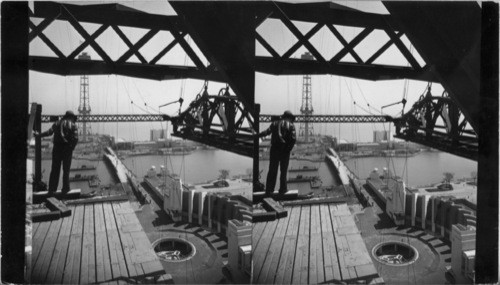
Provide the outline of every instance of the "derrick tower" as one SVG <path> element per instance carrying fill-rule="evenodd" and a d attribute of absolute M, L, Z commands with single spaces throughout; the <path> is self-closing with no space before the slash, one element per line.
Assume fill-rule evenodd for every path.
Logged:
<path fill-rule="evenodd" d="M 91 110 L 89 100 L 89 79 L 88 75 L 84 74 L 85 75 L 80 76 L 80 101 L 78 109 L 79 114 L 82 115 L 82 141 L 85 142 L 87 141 L 87 136 L 88 132 L 87 129 L 86 116 L 89 115 Z M 91 60 L 90 56 L 85 51 L 77 58 L 80 60 Z M 90 130 L 90 124 L 89 127 Z"/>
<path fill-rule="evenodd" d="M 311 85 L 311 75 L 304 75 L 303 78 L 302 101 L 302 104 L 300 109 L 300 113 L 306 117 L 313 114 L 312 100 Z M 302 137 L 305 143 L 309 142 L 309 136 L 313 135 L 314 130 L 312 125 L 309 125 L 307 119 L 305 123 L 300 123 L 299 132 L 299 136 Z M 301 57 L 301 59 L 312 60 L 314 59 L 310 52 L 305 52 Z"/>

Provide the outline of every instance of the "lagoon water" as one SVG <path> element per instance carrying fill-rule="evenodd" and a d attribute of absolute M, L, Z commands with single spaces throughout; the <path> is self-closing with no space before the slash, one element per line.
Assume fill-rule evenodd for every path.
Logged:
<path fill-rule="evenodd" d="M 395 174 L 403 178 L 408 185 L 413 186 L 428 185 L 442 181 L 444 172 L 453 172 L 455 178 L 471 177 L 471 172 L 477 171 L 477 162 L 442 152 L 423 152 L 412 157 L 394 157 L 390 158 L 380 157 L 368 157 L 345 160 L 346 165 L 361 179 L 365 179 L 374 168 L 378 168 L 380 172 L 385 167 Z M 247 174 L 252 173 L 252 159 L 232 153 L 220 150 L 197 150 L 186 156 L 179 155 L 175 156 L 155 155 L 128 157 L 123 160 L 124 164 L 136 174 L 139 179 L 143 177 L 151 166 L 155 166 L 159 170 L 161 165 L 165 165 L 169 171 L 180 175 L 182 179 L 188 183 L 200 183 L 215 179 L 220 175 L 219 170 L 226 169 L 230 171 L 230 176 Z M 291 178 L 297 175 L 310 176 L 320 176 L 324 186 L 336 186 L 338 182 L 333 175 L 330 166 L 325 162 L 315 162 L 300 160 L 291 160 L 289 168 L 298 168 L 305 165 L 320 168 L 315 172 L 294 172 L 287 175 Z M 78 173 L 83 175 L 98 174 L 102 185 L 117 183 L 104 162 L 104 161 L 73 160 L 72 167 L 76 167 L 84 164 L 97 166 L 97 170 L 93 171 L 72 172 L 71 177 Z M 43 180 L 48 182 L 48 177 L 50 173 L 51 160 L 42 160 Z M 269 161 L 264 160 L 259 163 L 261 174 L 260 182 L 265 183 Z M 305 193 L 311 190 L 308 183 L 290 183 L 289 189 L 298 189 Z M 74 182 L 73 187 L 80 187 L 76 184 L 87 182 Z M 277 182 L 276 190 L 280 183 Z"/>
<path fill-rule="evenodd" d="M 118 182 L 113 175 L 111 170 L 106 164 L 103 160 L 95 161 L 79 159 L 73 159 L 71 166 L 73 168 L 77 168 L 86 165 L 87 167 L 94 166 L 97 168 L 95 170 L 77 171 L 70 171 L 70 177 L 73 177 L 78 174 L 83 175 L 98 175 L 101 185 L 107 185 L 114 184 Z M 43 159 L 42 162 L 42 180 L 48 184 L 51 169 L 52 161 L 51 159 Z M 70 182 L 70 187 L 73 189 L 83 189 L 88 188 L 88 181 L 78 181 L 76 182 Z M 61 168 L 59 180 L 58 189 L 62 188 L 62 168 Z"/>
<path fill-rule="evenodd" d="M 361 179 L 365 179 L 374 168 L 378 168 L 381 174 L 384 167 L 388 169 L 394 174 L 403 178 L 407 185 L 412 186 L 422 186 L 437 183 L 443 181 L 443 172 L 449 172 L 454 173 L 454 179 L 467 177 L 471 177 L 472 172 L 477 172 L 477 162 L 463 158 L 443 152 L 438 152 L 433 151 L 429 152 L 423 152 L 411 157 L 394 157 L 390 158 L 384 157 L 369 157 L 353 159 L 349 159 L 344 163 Z"/>
<path fill-rule="evenodd" d="M 200 183 L 212 180 L 217 179 L 220 174 L 219 170 L 224 169 L 228 170 L 231 177 L 235 175 L 244 175 L 252 172 L 252 160 L 251 158 L 220 150 L 197 150 L 188 155 L 155 155 L 126 157 L 123 162 L 138 178 L 142 178 L 153 165 L 159 173 L 161 164 L 165 166 L 169 172 L 177 174 L 187 183 Z"/>
<path fill-rule="evenodd" d="M 477 162 L 442 152 L 423 152 L 408 158 L 402 157 L 366 157 L 346 160 L 345 163 L 360 179 L 366 179 L 374 168 L 378 168 L 381 174 L 384 167 L 388 168 L 392 173 L 402 177 L 408 186 L 420 186 L 433 184 L 443 181 L 443 172 L 449 172 L 454 173 L 454 178 L 458 178 L 471 177 L 471 172 L 477 171 Z M 289 168 L 298 168 L 305 165 L 319 168 L 317 172 L 296 172 L 288 173 L 288 177 L 293 179 L 296 175 L 311 176 L 319 176 L 323 182 L 321 186 L 335 186 L 339 184 L 333 174 L 331 167 L 326 162 L 313 162 L 301 160 L 291 160 Z M 311 189 L 308 183 L 288 183 L 288 189 L 297 189 L 302 193 L 308 193 Z M 265 183 L 269 162 L 269 160 L 263 160 L 258 164 L 262 172 L 260 181 Z M 277 182 L 276 189 L 279 187 L 279 182 Z"/>

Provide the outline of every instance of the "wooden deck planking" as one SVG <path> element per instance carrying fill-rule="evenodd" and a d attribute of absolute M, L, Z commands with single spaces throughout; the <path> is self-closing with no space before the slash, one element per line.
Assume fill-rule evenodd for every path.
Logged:
<path fill-rule="evenodd" d="M 304 284 L 308 283 L 309 263 L 309 252 L 310 230 L 310 212 L 311 206 L 301 206 L 301 214 L 300 218 L 298 236 L 296 248 L 296 254 L 292 278 L 292 283 L 297 284 Z"/>
<path fill-rule="evenodd" d="M 158 277 L 165 274 L 165 270 L 154 252 L 148 238 L 134 212 L 127 202 L 85 204 L 68 206 L 72 210 L 73 215 L 59 220 L 39 223 L 34 226 L 32 260 L 32 282 L 36 283 L 67 284 L 109 283 L 146 282 L 151 283 Z M 150 276 L 148 280 L 144 280 L 145 276 Z"/>
<path fill-rule="evenodd" d="M 133 260 L 131 256 L 131 252 L 136 251 L 133 239 L 129 232 L 132 230 L 126 230 L 124 231 L 120 231 L 120 234 L 126 263 L 129 270 L 129 277 L 134 280 L 144 275 L 144 272 L 141 265 Z M 113 206 L 114 210 L 118 228 L 124 229 L 122 228 L 128 229 L 126 226 L 128 222 L 126 219 L 124 212 L 125 212 L 125 207 L 121 208 L 121 203 L 114 203 Z"/>
<path fill-rule="evenodd" d="M 252 247 L 254 251 L 257 247 L 260 240 L 264 231 L 267 222 L 260 222 L 262 223 L 258 223 L 254 224 L 252 232 Z"/>
<path fill-rule="evenodd" d="M 338 281 L 342 279 L 341 278 L 338 258 L 337 255 L 337 247 L 335 243 L 335 239 L 333 230 L 332 225 L 329 206 L 325 204 L 321 205 L 320 204 L 321 227 L 323 246 L 324 264 L 325 278 L 326 282 Z"/>
<path fill-rule="evenodd" d="M 355 278 L 361 278 L 370 276 L 376 274 L 377 272 L 372 262 L 363 240 L 359 234 L 346 234 L 345 237 L 347 242 L 350 249 L 350 253 L 348 257 L 345 258 L 351 277 L 356 276 Z"/>
<path fill-rule="evenodd" d="M 112 279 L 111 260 L 110 259 L 106 228 L 104 214 L 103 204 L 98 203 L 94 205 L 94 217 L 96 249 L 96 282 L 103 282 Z"/>
<path fill-rule="evenodd" d="M 133 279 L 141 278 L 145 274 L 143 269 L 140 263 L 135 262 L 135 261 L 132 257 L 132 252 L 136 251 L 133 238 L 130 233 L 121 233 L 122 242 L 123 244 L 123 248 L 125 256 L 125 260 L 127 264 L 127 266 L 129 270 L 129 277 Z"/>
<path fill-rule="evenodd" d="M 288 220 L 288 225 L 284 240 L 283 247 L 279 264 L 274 282 L 278 284 L 287 284 L 291 283 L 292 279 L 293 269 L 295 258 L 295 250 L 297 243 L 298 227 L 298 223 L 300 219 L 301 207 L 292 207 L 289 212 Z"/>
<path fill-rule="evenodd" d="M 155 277 L 155 278 L 166 273 L 162 265 L 159 260 L 154 260 L 152 261 L 144 262 L 139 265 L 141 265 L 143 270 L 146 277 Z M 199 284 L 204 282 L 201 280 L 195 280 L 194 284 Z M 186 272 L 194 272 L 192 268 L 191 267 L 189 271 Z M 196 278 L 196 274 L 192 274 L 191 277 Z"/>
<path fill-rule="evenodd" d="M 270 246 L 273 241 L 273 237 L 276 227 L 278 221 L 274 220 L 266 223 L 266 226 L 262 235 L 254 252 L 253 257 L 254 266 L 253 271 L 253 281 L 258 280 L 258 276 L 259 276 L 264 263 Z"/>
<path fill-rule="evenodd" d="M 38 242 L 32 242 L 32 264 L 36 264 L 37 260 L 37 258 L 41 255 L 38 253 L 40 253 L 48 231 L 51 223 L 51 221 L 47 221 L 45 222 L 41 222 L 37 231 L 33 236 L 33 240 L 35 240 Z M 33 271 L 34 267 L 32 267 Z"/>
<path fill-rule="evenodd" d="M 151 276 L 164 275 L 165 271 L 161 263 L 158 259 L 145 232 L 144 232 L 140 223 L 135 213 L 128 203 L 129 202 L 114 202 L 113 206 L 117 223 L 124 248 L 124 252 L 126 253 L 125 259 L 127 262 L 130 277 L 134 277 L 139 275 Z"/>
<path fill-rule="evenodd" d="M 35 236 L 37 230 L 40 224 L 41 223 L 32 222 L 32 237 Z"/>
<path fill-rule="evenodd" d="M 349 254 L 344 256 L 345 261 L 351 278 L 362 278 L 372 276 L 377 274 L 376 270 L 372 262 L 370 255 L 355 223 L 355 217 L 349 214 L 348 206 L 344 204 L 338 214 L 338 219 L 339 217 L 342 226 L 336 229 L 336 233 L 341 239 L 344 245 L 349 248 Z"/>
<path fill-rule="evenodd" d="M 83 232 L 83 224 L 84 210 L 85 210 L 83 206 L 77 206 L 73 213 L 74 217 L 70 238 L 68 251 L 66 261 L 64 269 L 62 284 L 75 284 L 79 282 L 80 268 L 81 255 Z"/>
<path fill-rule="evenodd" d="M 82 253 L 80 273 L 80 283 L 84 284 L 95 283 L 96 281 L 96 249 L 95 242 L 94 219 L 94 205 L 90 204 L 84 206 L 85 212 L 84 221 L 83 236 Z"/>
<path fill-rule="evenodd" d="M 320 209 L 318 206 L 311 207 L 310 238 L 310 244 L 309 279 L 308 283 L 315 284 L 321 283 L 325 281 L 324 267 L 323 260 L 322 236 L 321 225 L 322 220 L 320 214 Z"/>
<path fill-rule="evenodd" d="M 351 282 L 358 279 L 377 277 L 377 272 L 355 223 L 355 219 L 346 204 L 319 204 L 317 205 L 295 205 L 287 208 L 289 216 L 278 221 L 257 223 L 253 227 L 254 265 L 253 282 L 270 284 L 271 283 L 283 284 L 298 283 L 326 283 Z"/>
<path fill-rule="evenodd" d="M 128 278 L 128 273 L 125 261 L 125 259 L 116 223 L 114 212 L 111 204 L 106 202 L 103 206 L 105 221 L 107 236 L 108 240 L 108 244 L 110 255 L 112 274 L 113 279 L 122 278 Z"/>
<path fill-rule="evenodd" d="M 135 252 L 130 253 L 132 258 L 136 263 L 146 263 L 152 261 L 159 261 L 149 241 L 145 232 L 140 231 L 130 232 L 130 233 L 134 241 L 134 245 L 136 249 Z M 145 272 L 146 274 L 149 272 Z"/>
<path fill-rule="evenodd" d="M 376 273 L 367 249 L 363 240 L 355 224 L 354 216 L 348 214 L 348 210 L 347 205 L 343 204 L 344 205 L 338 205 L 337 210 L 339 211 L 332 211 L 332 219 L 336 219 L 337 227 L 334 227 L 335 238 L 338 249 L 338 254 L 340 261 L 342 276 L 343 280 L 367 277 Z"/>
<path fill-rule="evenodd" d="M 331 217 L 334 233 L 335 239 L 335 243 L 337 247 L 337 253 L 339 264 L 340 271 L 342 280 L 350 279 L 356 277 L 354 276 L 351 277 L 351 273 L 348 269 L 345 259 L 350 253 L 348 244 L 344 235 L 338 235 L 338 228 L 342 226 L 340 216 L 336 216 L 342 213 L 336 205 L 330 205 L 330 211 Z"/>
<path fill-rule="evenodd" d="M 74 215 L 72 215 L 61 219 L 62 223 L 59 234 L 57 238 L 56 245 L 57 245 L 54 249 L 50 263 L 48 266 L 47 275 L 43 283 L 52 284 L 57 284 L 62 283 L 62 279 L 64 271 L 69 244 Z M 75 207 L 70 207 L 70 208 L 74 214 Z"/>
<path fill-rule="evenodd" d="M 262 284 L 269 284 L 273 283 L 278 265 L 281 255 L 284 240 L 288 224 L 288 219 L 279 219 L 277 225 L 276 230 L 272 239 L 273 240 L 269 249 L 266 255 L 266 259 L 264 262 L 263 267 L 257 279 L 257 283 Z"/>
<path fill-rule="evenodd" d="M 52 258 L 56 244 L 57 239 L 59 235 L 62 223 L 62 219 L 51 222 L 45 222 L 50 224 L 45 238 L 37 260 L 32 266 L 31 283 L 43 283 L 45 280 L 50 262 Z"/>

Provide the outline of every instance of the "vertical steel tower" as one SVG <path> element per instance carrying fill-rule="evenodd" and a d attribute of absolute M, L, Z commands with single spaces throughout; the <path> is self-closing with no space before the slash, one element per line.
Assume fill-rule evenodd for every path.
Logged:
<path fill-rule="evenodd" d="M 85 117 L 90 114 L 91 110 L 89 100 L 89 79 L 87 75 L 81 75 L 80 78 L 80 103 L 78 109 L 79 114 L 83 116 L 82 131 L 82 141 L 85 142 L 87 141 L 87 124 L 85 120 Z M 85 51 L 77 58 L 80 60 L 91 60 L 90 56 Z"/>
<path fill-rule="evenodd" d="M 303 75 L 302 104 L 300 109 L 300 113 L 305 116 L 309 116 L 313 114 L 312 100 L 311 85 L 311 75 Z M 309 126 L 307 119 L 305 123 L 300 123 L 299 136 L 304 138 L 305 143 L 309 142 L 309 136 L 313 134 L 313 125 Z M 314 59 L 310 52 L 305 52 L 301 57 L 301 59 L 312 60 Z"/>

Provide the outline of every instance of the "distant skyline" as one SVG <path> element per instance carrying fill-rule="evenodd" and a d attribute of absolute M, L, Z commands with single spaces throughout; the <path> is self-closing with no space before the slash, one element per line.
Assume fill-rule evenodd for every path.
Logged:
<path fill-rule="evenodd" d="M 159 105 L 176 100 L 182 96 L 185 102 L 182 106 L 184 110 L 200 91 L 204 81 L 191 79 L 158 81 L 111 75 L 90 76 L 90 85 L 89 98 L 92 114 L 139 114 L 160 112 L 172 115 L 178 111 L 178 104 L 158 109 Z M 365 109 L 374 114 L 380 114 L 381 107 L 399 101 L 403 98 L 404 80 L 384 81 L 376 82 L 329 75 L 312 75 L 312 102 L 315 114 L 368 114 Z M 62 114 L 67 110 L 78 111 L 80 76 L 61 76 L 30 71 L 30 101 L 42 104 L 44 114 Z M 295 114 L 299 113 L 301 103 L 302 85 L 302 76 L 278 76 L 256 73 L 255 86 L 255 102 L 261 104 L 261 114 L 282 114 L 284 110 L 290 110 Z M 91 123 L 92 132 L 103 133 L 128 140 L 149 140 L 151 129 L 165 129 L 170 137 L 171 127 L 168 123 Z M 348 141 L 371 141 L 373 137 L 373 130 L 387 130 L 393 127 L 388 124 L 315 124 L 314 128 L 317 133 L 332 135 Z M 77 47 L 82 39 L 67 22 L 55 21 L 43 33 L 57 45 L 65 55 Z M 285 51 L 298 40 L 276 20 L 267 20 L 256 30 L 280 53 Z M 96 40 L 113 59 L 118 58 L 128 48 L 112 29 L 108 30 Z M 118 3 L 146 12 L 166 15 L 175 13 L 167 1 L 127 1 Z M 311 39 L 311 43 L 317 47 L 319 52 L 326 56 L 342 47 L 328 30 L 322 29 Z M 167 33 L 160 33 L 139 51 L 148 59 L 156 55 L 173 37 Z M 380 1 L 334 1 L 340 4 L 368 12 L 388 13 Z M 379 45 L 384 44 L 386 35 L 374 32 L 372 37 L 355 49 L 362 58 L 377 49 Z M 194 65 L 178 45 L 159 62 L 180 65 Z M 410 109 L 412 104 L 424 93 L 427 82 L 410 81 L 408 91 L 406 111 Z M 383 63 L 405 66 L 406 62 L 397 50 L 390 49 L 379 58 Z M 37 38 L 30 43 L 30 55 L 53 55 L 41 39 Z M 131 42 L 135 42 L 147 31 L 133 28 L 121 28 L 127 35 Z M 355 36 L 360 30 L 341 26 L 340 31 L 347 40 Z M 221 88 L 226 87 L 224 83 L 209 82 L 209 94 L 217 94 Z M 384 109 L 385 114 L 394 115 L 401 112 L 401 105 Z M 311 29 L 308 23 L 296 23 L 297 27 L 304 33 Z M 90 34 L 100 26 L 93 24 L 82 24 Z M 438 84 L 433 84 L 433 95 L 441 95 L 443 88 Z M 191 40 L 187 40 L 205 64 L 206 60 Z M 97 53 L 91 48 L 84 49 L 94 59 L 99 59 Z M 256 54 L 261 55 L 266 52 L 257 42 Z M 71 4 L 102 4 L 102 2 L 71 2 Z M 298 57 L 306 50 L 302 47 L 291 57 Z M 134 56 L 129 62 L 139 62 Z M 408 40 L 403 38 L 404 43 L 409 45 Z M 414 53 L 418 60 L 423 63 L 419 56 Z M 344 61 L 350 61 L 347 55 Z M 45 125 L 41 127 L 45 129 L 50 125 Z"/>

